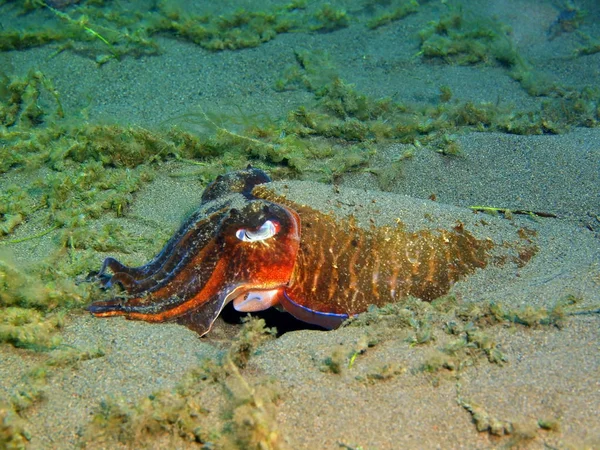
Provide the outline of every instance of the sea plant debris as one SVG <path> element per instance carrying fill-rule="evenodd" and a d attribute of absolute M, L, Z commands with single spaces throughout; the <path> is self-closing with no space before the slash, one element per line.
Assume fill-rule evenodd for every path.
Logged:
<path fill-rule="evenodd" d="M 368 20 L 366 24 L 369 29 L 376 29 L 402 19 L 418 11 L 419 9 L 419 3 L 415 0 L 409 0 L 407 1 L 403 0 L 399 2 L 397 1 L 390 2 L 390 6 L 383 12 Z"/>
<path fill-rule="evenodd" d="M 234 341 L 232 342 L 228 352 L 228 356 L 233 364 L 240 368 L 245 368 L 250 358 L 260 345 L 276 336 L 277 332 L 276 328 L 270 327 L 266 327 L 264 319 L 252 317 L 251 314 L 242 319 L 243 325 Z"/>
<path fill-rule="evenodd" d="M 495 436 L 501 436 L 513 434 L 514 428 L 513 423 L 496 418 L 490 415 L 484 408 L 463 400 L 459 398 L 458 401 L 460 406 L 470 413 L 476 428 L 480 432 L 488 432 Z"/>
<path fill-rule="evenodd" d="M 277 390 L 269 380 L 261 379 L 250 382 L 242 371 L 252 354 L 261 343 L 273 337 L 274 330 L 265 327 L 263 319 L 247 318 L 238 335 L 217 360 L 205 360 L 197 367 L 190 369 L 176 386 L 158 391 L 132 404 L 121 398 L 109 398 L 101 400 L 83 437 L 82 445 L 91 440 L 109 445 L 116 443 L 142 445 L 167 436 L 174 445 L 198 444 L 205 448 L 249 448 L 282 449 L 285 445 L 274 418 L 275 406 L 279 395 Z M 212 399 L 210 405 L 206 403 L 208 397 Z"/>
<path fill-rule="evenodd" d="M 512 218 L 512 214 L 526 215 L 532 217 L 555 218 L 559 218 L 556 214 L 545 212 L 526 210 L 522 210 L 518 209 L 514 210 L 506 208 L 493 207 L 487 206 L 469 206 L 469 208 L 473 210 L 487 213 L 493 215 L 502 214 L 508 219 Z"/>
<path fill-rule="evenodd" d="M 31 437 L 25 429 L 25 420 L 18 415 L 11 406 L 3 402 L 0 402 L 0 447 L 8 449 L 17 449 L 24 448 L 28 443 Z"/>

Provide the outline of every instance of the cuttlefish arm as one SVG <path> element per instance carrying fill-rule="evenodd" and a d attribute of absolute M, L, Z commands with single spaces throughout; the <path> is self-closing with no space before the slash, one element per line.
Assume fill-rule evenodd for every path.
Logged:
<path fill-rule="evenodd" d="M 175 320 L 188 326 L 202 335 L 208 332 L 226 303 L 233 300 L 247 304 L 249 292 L 254 300 L 264 292 L 264 308 L 277 300 L 274 294 L 269 297 L 268 292 L 278 293 L 288 283 L 292 273 L 300 240 L 300 223 L 298 215 L 287 207 L 262 199 L 255 199 L 248 193 L 252 185 L 268 177 L 261 171 L 250 169 L 218 180 L 205 191 L 202 201 L 211 206 L 186 221 L 161 252 L 147 265 L 132 269 L 111 258 L 106 260 L 99 275 L 102 283 L 108 287 L 119 284 L 128 296 L 94 303 L 87 309 L 97 317 L 123 316 L 130 319 L 158 322 Z"/>
<path fill-rule="evenodd" d="M 152 286 L 168 281 L 169 276 L 176 272 L 176 266 L 186 264 L 186 259 L 193 251 L 194 241 L 198 241 L 198 236 L 212 235 L 231 206 L 231 195 L 238 194 L 249 200 L 253 198 L 251 191 L 257 185 L 272 181 L 264 171 L 258 169 L 248 168 L 249 169 L 218 176 L 216 180 L 207 186 L 202 195 L 199 209 L 184 222 L 159 253 L 148 263 L 139 267 L 129 267 L 110 257 L 106 258 L 98 274 L 99 279 L 106 288 L 119 283 L 130 294 L 145 292 Z M 109 275 L 107 271 L 111 271 L 113 275 Z"/>

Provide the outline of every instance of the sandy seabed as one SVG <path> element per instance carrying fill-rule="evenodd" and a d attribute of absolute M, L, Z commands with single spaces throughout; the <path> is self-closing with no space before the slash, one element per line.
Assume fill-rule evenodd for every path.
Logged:
<path fill-rule="evenodd" d="M 432 310 L 432 337 L 421 345 L 413 345 L 411 331 L 376 321 L 327 332 L 309 329 L 291 331 L 260 345 L 240 374 L 258 396 L 266 379 L 278 394 L 265 408 L 268 427 L 277 432 L 271 443 L 295 449 L 510 448 L 600 448 L 600 315 L 592 314 L 567 316 L 560 326 L 528 326 L 506 322 L 481 328 L 506 359 L 500 365 L 481 355 L 465 354 L 460 367 L 423 370 L 454 337 L 445 331 L 444 313 Z M 484 217 L 491 225 L 480 234 L 493 233 L 496 242 L 508 241 L 518 228 L 535 229 L 537 252 L 522 268 L 514 264 L 480 270 L 455 285 L 451 292 L 463 304 L 499 303 L 508 309 L 551 308 L 569 296 L 581 299 L 578 308 L 597 309 L 600 304 L 600 248 L 598 216 L 600 212 L 600 132 L 596 129 L 575 129 L 564 135 L 523 136 L 468 132 L 457 136 L 463 156 L 451 159 L 432 151 L 420 151 L 403 165 L 402 174 L 384 194 L 371 173 L 356 173 L 341 177 L 336 188 L 307 181 L 286 181 L 287 192 L 294 200 L 328 212 L 391 223 L 398 218 L 417 227 L 427 212 L 447 226 L 459 220 L 472 225 L 482 218 L 466 208 L 474 204 L 555 213 L 558 218 Z M 159 37 L 164 53 L 159 56 L 111 62 L 100 68 L 87 57 L 66 51 L 48 60 L 53 50 L 45 47 L 6 54 L 16 74 L 40 67 L 65 99 L 66 110 L 77 110 L 93 95 L 90 120 L 155 127 L 199 105 L 206 110 L 227 110 L 233 105 L 247 105 L 251 111 L 276 116 L 303 102 L 303 93 L 275 92 L 272 87 L 282 70 L 294 60 L 293 49 L 327 49 L 344 79 L 372 97 L 395 96 L 410 101 L 435 98 L 440 85 L 450 86 L 456 98 L 529 106 L 536 104 L 502 68 L 422 64 L 417 57 L 416 31 L 440 11 L 431 5 L 399 22 L 368 33 L 357 24 L 329 34 L 285 34 L 255 49 L 212 53 L 188 43 Z M 89 436 L 90 420 L 104 399 L 134 405 L 156 392 L 172 390 L 190 370 L 218 357 L 240 327 L 220 321 L 205 339 L 177 324 L 149 324 L 119 319 L 99 320 L 81 312 L 67 316 L 62 341 L 77 348 L 102 348 L 105 355 L 50 372 L 42 401 L 25 414 L 30 448 L 74 448 L 84 440 L 90 448 L 113 448 L 107 435 Z M 562 83 L 575 86 L 599 85 L 600 54 L 571 59 L 576 37 L 569 33 L 549 41 L 546 32 L 559 12 L 551 2 L 520 0 L 516 2 L 470 2 L 469 6 L 511 25 L 514 42 L 533 64 Z M 180 219 L 200 200 L 201 184 L 168 176 L 177 163 L 166 163 L 154 181 L 137 194 L 125 225 L 135 231 L 137 217 L 148 218 L 175 229 Z M 0 393 L 8 395 L 19 387 L 23 375 L 39 361 L 37 355 L 3 344 L 0 348 Z M 235 420 L 235 407 L 225 405 L 239 386 L 221 387 L 209 384 L 196 398 L 206 410 L 207 430 Z M 117 444 L 130 448 L 202 447 L 198 444 L 157 432 L 156 438 Z M 384 166 L 406 151 L 401 144 L 379 145 L 376 158 Z M 600 18 L 599 6 L 591 1 L 582 6 L 590 17 Z M 38 254 L 16 255 L 23 259 L 43 258 L 44 245 L 38 246 Z M 340 359 L 339 367 L 331 371 L 331 360 Z M 435 193 L 436 202 L 425 200 Z"/>

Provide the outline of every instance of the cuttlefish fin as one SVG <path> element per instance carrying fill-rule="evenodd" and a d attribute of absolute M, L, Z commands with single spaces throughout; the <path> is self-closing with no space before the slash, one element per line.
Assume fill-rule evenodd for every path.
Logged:
<path fill-rule="evenodd" d="M 276 307 L 285 311 L 302 321 L 320 326 L 327 329 L 332 329 L 337 328 L 349 317 L 348 314 L 339 314 L 316 311 L 301 305 L 293 301 L 285 292 L 285 288 L 281 287 L 276 289 L 266 290 L 256 290 L 250 291 L 238 296 L 233 299 L 233 305 L 236 310 L 242 312 L 256 312 L 265 310 L 271 307 Z"/>
<path fill-rule="evenodd" d="M 334 329 L 339 327 L 343 322 L 349 318 L 349 314 L 340 314 L 313 310 L 307 307 L 297 303 L 289 297 L 285 291 L 283 291 L 279 301 L 283 309 L 301 321 L 320 326 L 326 329 Z"/>

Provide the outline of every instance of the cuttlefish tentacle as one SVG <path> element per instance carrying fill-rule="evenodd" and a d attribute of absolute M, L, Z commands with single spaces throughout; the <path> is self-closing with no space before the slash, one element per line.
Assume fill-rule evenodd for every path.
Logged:
<path fill-rule="evenodd" d="M 128 267 L 113 258 L 106 259 L 99 273 L 105 287 L 110 287 L 119 283 L 129 294 L 136 294 L 144 292 L 152 292 L 169 282 L 184 266 L 188 264 L 194 253 L 200 240 L 204 242 L 207 238 L 199 239 L 199 236 L 211 237 L 215 229 L 230 211 L 225 208 L 213 214 L 210 218 L 203 218 L 191 223 L 186 222 L 169 242 L 165 246 L 161 252 L 149 263 L 140 267 Z M 114 275 L 107 277 L 107 270 L 111 271 Z"/>
<path fill-rule="evenodd" d="M 190 216 L 167 243 L 159 254 L 145 265 L 138 267 L 129 267 L 122 264 L 114 258 L 106 258 L 98 274 L 98 276 L 106 288 L 118 283 L 130 293 L 137 293 L 145 291 L 156 280 L 162 279 L 166 282 L 175 265 L 187 263 L 184 259 L 185 255 L 189 253 L 189 241 L 197 235 L 202 227 L 206 227 L 205 233 L 214 231 L 217 209 L 221 209 L 225 213 L 230 207 L 230 202 L 219 202 L 217 201 L 237 192 L 250 200 L 252 188 L 257 184 L 269 182 L 270 178 L 262 171 L 254 169 L 248 170 L 219 176 L 204 192 L 201 198 L 200 206 L 206 205 L 211 202 L 215 204 L 205 210 L 201 209 Z M 108 270 L 112 272 L 112 276 L 107 275 Z M 146 283 L 141 281 L 149 279 Z"/>
<path fill-rule="evenodd" d="M 124 280 L 138 281 L 146 278 L 157 272 L 166 262 L 174 256 L 173 252 L 179 247 L 180 242 L 185 235 L 188 234 L 191 229 L 198 228 L 199 222 L 203 222 L 203 215 L 197 212 L 187 219 L 159 253 L 148 263 L 139 267 L 129 267 L 122 264 L 114 258 L 106 258 L 98 275 L 102 278 L 109 270 L 113 272 L 122 274 Z M 118 279 L 113 278 L 106 281 L 115 283 Z"/>

